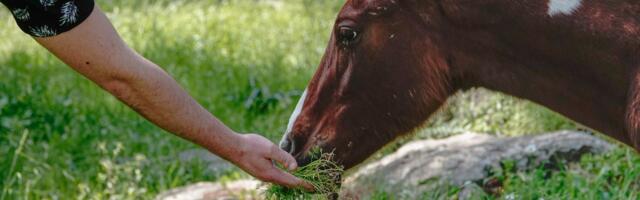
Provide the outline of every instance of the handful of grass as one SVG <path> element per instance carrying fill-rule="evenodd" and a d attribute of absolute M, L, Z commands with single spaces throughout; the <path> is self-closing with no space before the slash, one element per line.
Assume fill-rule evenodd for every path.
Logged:
<path fill-rule="evenodd" d="M 269 184 L 265 192 L 266 199 L 282 199 L 286 200 L 309 199 L 330 199 L 332 195 L 336 194 L 339 189 L 341 180 L 340 177 L 343 171 L 343 167 L 338 165 L 332 160 L 334 155 L 333 153 L 322 153 L 318 151 L 314 151 L 317 153 L 312 153 L 312 157 L 313 161 L 307 165 L 299 168 L 291 174 L 307 182 L 314 186 L 315 190 L 313 193 L 307 191 L 302 188 L 286 188 L 286 187 L 274 184 Z"/>

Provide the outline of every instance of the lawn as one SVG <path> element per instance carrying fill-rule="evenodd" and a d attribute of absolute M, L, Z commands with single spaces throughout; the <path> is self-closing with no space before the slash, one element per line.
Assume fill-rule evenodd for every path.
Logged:
<path fill-rule="evenodd" d="M 11 199 L 150 199 L 161 191 L 195 182 L 236 179 L 247 175 L 240 172 L 218 174 L 207 171 L 202 163 L 182 161 L 175 159 L 180 152 L 197 147 L 159 129 L 50 55 L 19 30 L 6 9 L 0 9 L 0 138 L 0 200 Z M 334 18 L 343 0 L 289 0 L 275 1 L 135 0 L 97 0 L 118 31 L 132 47 L 164 68 L 206 108 L 235 130 L 241 132 L 258 132 L 275 141 L 279 139 L 288 117 L 323 53 Z M 587 157 L 577 166 L 556 172 L 551 176 L 538 176 L 539 172 L 506 172 L 500 175 L 506 180 L 505 193 L 520 197 L 556 199 L 615 198 L 640 199 L 640 157 L 622 146 L 609 155 Z M 429 132 L 445 134 L 459 130 L 470 130 L 511 135 L 580 127 L 554 113 L 529 103 L 500 95 L 490 95 L 490 100 L 480 105 L 471 104 L 473 98 L 461 94 L 431 122 Z M 454 188 L 441 197 L 447 198 Z M 387 196 L 381 191 L 380 198 Z"/>

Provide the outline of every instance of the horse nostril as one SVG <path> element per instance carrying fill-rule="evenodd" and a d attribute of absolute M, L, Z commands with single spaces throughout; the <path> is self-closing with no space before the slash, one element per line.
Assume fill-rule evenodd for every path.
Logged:
<path fill-rule="evenodd" d="M 289 137 L 289 135 L 285 135 L 282 139 L 279 144 L 279 147 L 283 150 L 294 156 L 299 167 L 304 166 L 310 163 L 312 158 L 303 154 L 302 155 L 301 149 L 296 149 L 302 147 L 297 145 L 304 144 L 304 143 L 300 141 L 296 142 L 293 138 Z"/>
<path fill-rule="evenodd" d="M 305 156 L 303 157 L 296 157 L 296 161 L 299 167 L 305 166 L 312 162 L 312 161 L 311 157 Z"/>
<path fill-rule="evenodd" d="M 285 137 L 280 143 L 280 145 L 279 145 L 281 149 L 291 154 L 293 154 L 294 149 L 295 146 L 293 140 L 287 137 Z"/>

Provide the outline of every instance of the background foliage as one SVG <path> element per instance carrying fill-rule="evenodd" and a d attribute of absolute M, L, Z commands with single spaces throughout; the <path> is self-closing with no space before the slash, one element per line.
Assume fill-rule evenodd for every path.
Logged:
<path fill-rule="evenodd" d="M 49 54 L 29 37 L 21 33 L 6 9 L 0 9 L 0 108 L 0 199 L 147 199 L 164 190 L 200 181 L 228 180 L 246 176 L 240 171 L 218 174 L 206 170 L 202 163 L 181 161 L 175 158 L 182 151 L 196 147 L 155 127 Z M 220 0 L 213 1 L 197 0 L 97 0 L 98 4 L 105 11 L 127 43 L 146 57 L 163 67 L 205 107 L 234 129 L 243 132 L 258 132 L 275 141 L 281 136 L 289 114 L 323 53 L 334 18 L 343 0 L 252 0 L 242 1 Z M 539 176 L 540 172 L 505 172 L 499 175 L 506 180 L 505 195 L 486 198 L 507 198 L 509 194 L 526 199 L 547 197 L 554 199 L 615 198 L 639 198 L 640 159 L 627 148 L 621 147 L 609 155 L 586 157 L 580 164 L 555 172 L 550 176 Z M 460 94 L 430 122 L 431 126 L 417 135 L 421 137 L 436 137 L 463 131 L 475 131 L 503 135 L 527 134 L 560 129 L 575 129 L 579 126 L 541 107 L 500 94 L 480 91 Z M 457 189 L 446 187 L 438 198 L 451 198 Z M 380 192 L 379 198 L 384 199 L 392 197 Z M 433 192 L 424 197 L 431 198 L 440 193 Z"/>

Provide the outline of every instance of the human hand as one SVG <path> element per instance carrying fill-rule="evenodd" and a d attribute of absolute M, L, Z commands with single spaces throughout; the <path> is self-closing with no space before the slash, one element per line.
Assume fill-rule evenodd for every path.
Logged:
<path fill-rule="evenodd" d="M 312 191 L 314 186 L 286 172 L 281 170 L 274 165 L 274 161 L 281 164 L 285 168 L 290 171 L 294 170 L 298 167 L 295 159 L 288 153 L 284 151 L 267 139 L 259 135 L 253 134 L 247 134 L 243 135 L 239 135 L 239 150 L 237 154 L 230 157 L 229 160 L 251 175 L 263 181 L 277 184 L 292 188 L 300 187 Z"/>

